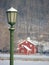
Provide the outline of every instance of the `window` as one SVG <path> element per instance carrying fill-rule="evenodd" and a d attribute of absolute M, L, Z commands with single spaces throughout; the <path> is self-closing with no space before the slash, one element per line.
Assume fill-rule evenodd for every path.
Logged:
<path fill-rule="evenodd" d="M 28 43 L 27 40 L 26 43 Z"/>
<path fill-rule="evenodd" d="M 30 46 L 31 47 L 32 47 L 31 43 Z"/>

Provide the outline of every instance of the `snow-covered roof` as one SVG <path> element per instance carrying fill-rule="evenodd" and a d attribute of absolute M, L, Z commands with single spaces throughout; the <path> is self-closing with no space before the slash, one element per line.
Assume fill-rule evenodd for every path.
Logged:
<path fill-rule="evenodd" d="M 15 8 L 11 7 L 11 8 L 7 10 L 7 12 L 10 11 L 18 12 L 17 11 Z"/>
<path fill-rule="evenodd" d="M 26 40 L 22 40 L 22 39 L 17 42 L 17 43 L 21 44 Z"/>
<path fill-rule="evenodd" d="M 30 42 L 30 43 L 35 45 L 39 45 L 39 42 L 35 40 L 31 40 L 29 36 L 26 40 L 22 40 L 22 39 L 17 42 L 17 43 L 21 44 L 26 41 Z"/>
<path fill-rule="evenodd" d="M 39 43 L 39 42 L 35 40 L 31 40 L 28 36 L 27 41 L 28 41 L 33 44 L 36 45 L 40 44 Z"/>

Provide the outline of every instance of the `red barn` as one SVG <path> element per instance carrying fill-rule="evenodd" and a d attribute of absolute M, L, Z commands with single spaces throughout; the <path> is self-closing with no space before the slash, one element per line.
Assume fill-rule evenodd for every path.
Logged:
<path fill-rule="evenodd" d="M 17 49 L 18 53 L 23 54 L 35 54 L 37 51 L 36 45 L 33 45 L 35 44 L 29 41 L 31 40 L 25 40 L 23 41 L 19 43 L 18 42 L 18 46 Z"/>

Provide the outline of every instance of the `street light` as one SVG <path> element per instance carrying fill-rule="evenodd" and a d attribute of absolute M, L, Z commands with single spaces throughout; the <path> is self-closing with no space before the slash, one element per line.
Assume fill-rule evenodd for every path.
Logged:
<path fill-rule="evenodd" d="M 11 65 L 15 64 L 13 63 L 14 59 L 14 32 L 15 28 L 13 26 L 16 22 L 17 10 L 12 7 L 6 11 L 7 15 L 7 18 L 8 22 L 10 25 L 11 26 L 9 30 L 10 30 L 10 65 Z"/>

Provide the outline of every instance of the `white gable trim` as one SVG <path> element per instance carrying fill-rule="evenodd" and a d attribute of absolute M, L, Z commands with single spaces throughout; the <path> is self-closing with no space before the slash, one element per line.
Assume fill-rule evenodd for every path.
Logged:
<path fill-rule="evenodd" d="M 31 51 L 31 49 L 25 45 L 22 46 L 24 47 L 29 51 Z"/>

